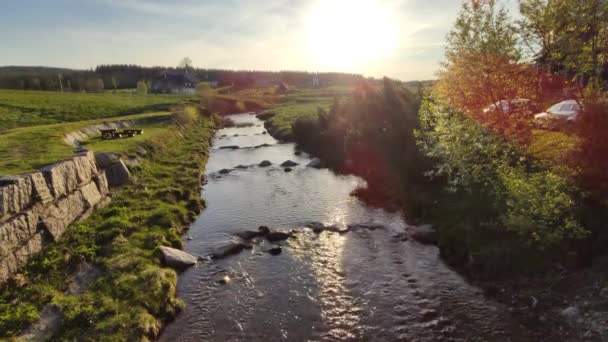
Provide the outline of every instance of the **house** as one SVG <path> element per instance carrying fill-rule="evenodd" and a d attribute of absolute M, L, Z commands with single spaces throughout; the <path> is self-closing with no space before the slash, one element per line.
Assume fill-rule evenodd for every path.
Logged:
<path fill-rule="evenodd" d="M 291 87 L 284 82 L 281 82 L 277 87 L 275 90 L 275 95 L 284 95 L 288 93 L 291 89 Z"/>
<path fill-rule="evenodd" d="M 173 94 L 194 94 L 197 85 L 199 81 L 194 75 L 185 70 L 180 70 L 178 71 L 165 71 L 160 75 L 151 80 L 150 88 L 150 92 L 154 93 Z"/>

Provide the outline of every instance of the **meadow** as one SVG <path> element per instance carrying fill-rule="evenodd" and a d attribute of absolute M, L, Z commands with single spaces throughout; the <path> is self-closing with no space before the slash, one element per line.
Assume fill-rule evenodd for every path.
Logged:
<path fill-rule="evenodd" d="M 156 118 L 162 121 L 163 118 L 169 119 L 169 112 L 156 112 L 116 117 L 111 120 L 101 119 L 17 128 L 0 133 L 0 175 L 13 175 L 33 171 L 44 165 L 68 158 L 74 155 L 73 147 L 65 143 L 63 139 L 65 134 L 72 132 L 84 127 L 110 121 L 126 121 Z M 133 147 L 138 143 L 153 137 L 168 129 L 168 124 L 153 120 L 154 122 L 139 125 L 135 128 L 144 129 L 144 135 L 134 137 L 108 141 L 102 141 L 98 138 L 94 138 L 89 141 L 85 141 L 85 148 L 93 151 L 114 152 L 123 152 Z"/>
<path fill-rule="evenodd" d="M 0 90 L 0 132 L 19 127 L 54 124 L 64 122 L 71 122 L 121 116 L 158 111 L 167 111 L 173 106 L 197 100 L 195 96 L 181 95 L 158 95 L 154 94 L 140 95 L 127 92 L 81 93 L 62 93 L 56 92 L 34 91 Z"/>
<path fill-rule="evenodd" d="M 317 118 L 319 108 L 329 110 L 335 98 L 347 98 L 351 96 L 352 92 L 352 87 L 342 86 L 332 86 L 334 87 L 312 88 L 297 88 L 289 92 L 286 96 L 279 100 L 279 103 L 270 111 L 274 114 L 267 122 L 267 128 L 274 137 L 280 140 L 286 141 L 293 140 L 292 125 L 300 117 L 313 118 Z"/>

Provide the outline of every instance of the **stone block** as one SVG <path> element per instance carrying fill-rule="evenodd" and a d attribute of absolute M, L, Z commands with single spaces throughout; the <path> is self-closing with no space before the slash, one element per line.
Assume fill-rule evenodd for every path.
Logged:
<path fill-rule="evenodd" d="M 118 162 L 109 167 L 106 171 L 106 176 L 108 183 L 109 187 L 112 188 L 122 186 L 128 184 L 130 177 L 130 173 L 128 169 L 122 160 L 119 160 Z"/>
<path fill-rule="evenodd" d="M 87 208 L 94 208 L 102 200 L 102 196 L 99 192 L 95 182 L 90 182 L 82 187 L 81 187 L 80 191 L 85 202 L 86 202 Z"/>
<path fill-rule="evenodd" d="M 24 176 L 7 176 L 3 177 L 0 177 L 0 218 L 10 215 L 16 214 L 26 209 L 33 204 L 33 190 L 31 178 Z"/>
<path fill-rule="evenodd" d="M 80 182 L 77 175 L 76 166 L 73 160 L 69 160 L 46 166 L 40 169 L 44 176 L 51 192 L 53 196 L 57 199 L 75 190 Z"/>
<path fill-rule="evenodd" d="M 88 183 L 97 172 L 97 168 L 94 155 L 92 152 L 86 152 L 71 159 L 73 160 L 75 168 L 78 184 L 83 184 Z"/>
<path fill-rule="evenodd" d="M 43 226 L 51 235 L 54 240 L 57 240 L 64 232 L 67 227 L 81 216 L 86 210 L 86 203 L 81 192 L 77 191 L 61 199 L 54 204 L 46 208 L 41 215 L 41 219 Z"/>
<path fill-rule="evenodd" d="M 100 171 L 96 177 L 94 177 L 94 180 L 97 186 L 98 190 L 102 197 L 108 196 L 109 192 L 109 187 L 105 171 Z"/>

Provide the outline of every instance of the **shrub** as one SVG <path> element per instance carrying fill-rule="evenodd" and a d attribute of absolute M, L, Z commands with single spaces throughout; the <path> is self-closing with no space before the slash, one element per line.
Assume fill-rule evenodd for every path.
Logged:
<path fill-rule="evenodd" d="M 527 256 L 554 248 L 567 246 L 569 242 L 584 237 L 587 233 L 579 222 L 576 188 L 566 177 L 550 170 L 544 165 L 527 157 L 523 151 L 489 129 L 481 126 L 461 112 L 449 107 L 435 94 L 430 94 L 425 100 L 421 109 L 421 130 L 416 133 L 419 147 L 433 162 L 433 167 L 425 173 L 429 177 L 440 181 L 444 189 L 438 189 L 439 200 L 430 218 L 439 226 L 440 244 L 445 254 L 478 269 L 499 273 L 505 273 L 533 268 L 544 260 L 535 257 L 535 263 L 515 255 Z"/>

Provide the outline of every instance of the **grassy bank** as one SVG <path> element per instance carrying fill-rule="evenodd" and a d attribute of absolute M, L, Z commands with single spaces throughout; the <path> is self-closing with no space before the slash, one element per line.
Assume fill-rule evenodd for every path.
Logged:
<path fill-rule="evenodd" d="M 173 95 L 135 95 L 128 93 L 67 93 L 32 91 L 0 90 L 0 132 L 17 127 L 21 127 L 80 121 L 129 115 L 156 111 L 169 110 L 171 106 L 178 104 L 196 100 L 195 96 Z"/>
<path fill-rule="evenodd" d="M 115 193 L 109 206 L 96 212 L 88 219 L 69 228 L 60 241 L 51 245 L 31 261 L 23 271 L 24 284 L 10 284 L 0 289 L 0 337 L 10 338 L 38 318 L 41 310 L 47 304 L 60 309 L 64 317 L 64 322 L 54 338 L 61 340 L 90 340 L 127 341 L 153 339 L 159 334 L 162 322 L 172 319 L 183 305 L 175 293 L 177 278 L 176 271 L 162 267 L 158 255 L 158 246 L 181 247 L 180 233 L 195 219 L 204 205 L 200 198 L 200 180 L 208 155 L 209 146 L 216 122 L 213 118 L 201 115 L 196 108 L 189 107 L 172 114 L 174 122 L 171 128 L 140 144 L 146 152 L 140 165 L 133 168 L 132 184 Z M 66 294 L 72 274 L 85 261 L 102 271 L 87 290 L 80 294 Z"/>
<path fill-rule="evenodd" d="M 140 120 L 147 120 L 154 121 L 137 128 L 145 129 L 145 134 L 134 138 L 116 140 L 106 143 L 102 143 L 97 139 L 87 143 L 86 147 L 93 151 L 120 152 L 143 140 L 153 137 L 168 126 L 158 122 L 169 118 L 170 112 L 157 112 L 151 113 L 132 115 L 112 118 L 112 120 L 101 119 L 17 128 L 0 133 L 0 175 L 18 174 L 35 170 L 41 166 L 71 157 L 74 149 L 63 141 L 65 134 L 88 126 L 106 122 Z"/>
<path fill-rule="evenodd" d="M 292 126 L 298 118 L 306 118 L 317 119 L 319 108 L 326 110 L 330 108 L 335 98 L 343 98 L 350 97 L 352 93 L 352 87 L 340 86 L 332 86 L 334 87 L 314 88 L 299 88 L 290 92 L 275 105 L 270 112 L 274 114 L 266 123 L 266 127 L 271 135 L 276 138 L 283 141 L 292 141 L 293 137 Z"/>

